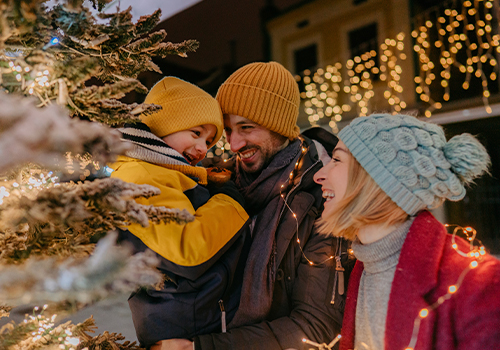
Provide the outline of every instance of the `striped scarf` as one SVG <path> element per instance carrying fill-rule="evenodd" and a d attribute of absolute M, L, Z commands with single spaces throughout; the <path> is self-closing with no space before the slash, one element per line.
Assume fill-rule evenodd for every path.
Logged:
<path fill-rule="evenodd" d="M 193 166 L 178 152 L 166 144 L 163 140 L 152 133 L 147 125 L 142 123 L 135 124 L 127 124 L 122 128 L 117 129 L 122 133 L 122 140 L 133 144 L 132 148 L 124 153 L 129 157 L 141 160 L 175 170 L 179 171 L 188 176 L 194 178 L 199 183 L 203 185 L 207 185 L 207 173 L 205 168 Z"/>

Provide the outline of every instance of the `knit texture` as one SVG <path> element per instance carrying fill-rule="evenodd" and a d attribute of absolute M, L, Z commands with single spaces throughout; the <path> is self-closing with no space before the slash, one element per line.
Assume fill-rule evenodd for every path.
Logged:
<path fill-rule="evenodd" d="M 413 217 L 399 226 L 390 234 L 375 242 L 364 245 L 358 240 L 353 242 L 352 247 L 354 254 L 358 260 L 363 262 L 365 268 L 362 275 L 360 283 L 356 313 L 356 318 L 355 349 L 363 349 L 384 350 L 384 339 L 388 306 L 391 288 L 402 247 L 413 221 Z"/>
<path fill-rule="evenodd" d="M 208 147 L 212 147 L 219 140 L 222 135 L 223 129 L 223 119 L 221 110 L 216 100 L 210 95 L 195 85 L 174 77 L 165 77 L 156 84 L 150 91 L 145 99 L 145 103 L 159 105 L 163 108 L 159 111 L 149 115 L 142 115 L 141 120 L 150 128 L 152 133 L 161 138 L 176 132 L 189 129 L 200 125 L 209 124 L 216 126 L 217 132 L 213 141 Z"/>
<path fill-rule="evenodd" d="M 216 98 L 221 107 L 223 114 L 234 114 L 248 119 L 268 129 L 293 140 L 299 135 L 300 131 L 296 124 L 299 111 L 300 95 L 297 83 L 291 73 L 280 64 L 275 62 L 262 63 L 258 62 L 243 66 L 231 75 L 219 88 Z"/>
<path fill-rule="evenodd" d="M 124 154 L 129 157 L 142 160 L 147 162 L 165 167 L 170 169 L 179 171 L 186 175 L 191 177 L 203 185 L 207 185 L 207 172 L 205 168 L 193 166 L 179 153 L 168 145 L 160 138 L 153 134 L 145 124 L 141 123 L 135 124 L 126 124 L 124 128 L 117 129 L 122 133 L 122 140 L 133 144 L 133 147 Z"/>
<path fill-rule="evenodd" d="M 485 148 L 471 134 L 463 134 L 454 137 L 447 142 L 443 129 L 438 125 L 421 121 L 411 116 L 382 114 L 356 118 L 347 126 L 341 130 L 338 136 L 361 165 L 390 198 L 409 215 L 415 215 L 421 210 L 427 208 L 431 209 L 437 207 L 446 199 L 457 201 L 465 196 L 465 185 L 488 170 L 490 159 Z"/>

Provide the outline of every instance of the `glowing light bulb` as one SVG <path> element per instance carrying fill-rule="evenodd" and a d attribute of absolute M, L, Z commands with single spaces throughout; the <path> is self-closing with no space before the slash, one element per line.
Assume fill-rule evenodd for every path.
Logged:
<path fill-rule="evenodd" d="M 454 293 L 457 291 L 457 287 L 455 285 L 451 285 L 448 289 L 449 293 L 453 294 Z"/>
<path fill-rule="evenodd" d="M 420 310 L 419 314 L 420 318 L 427 318 L 425 317 L 429 316 L 429 310 L 425 309 L 421 309 L 423 310 Z"/>

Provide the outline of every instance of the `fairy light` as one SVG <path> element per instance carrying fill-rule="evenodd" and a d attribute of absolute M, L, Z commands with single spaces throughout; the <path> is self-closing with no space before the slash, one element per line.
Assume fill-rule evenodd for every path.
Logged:
<path fill-rule="evenodd" d="M 292 192 L 293 188 L 290 190 L 286 196 L 282 191 L 288 188 L 293 185 L 293 181 L 300 165 L 302 159 L 309 149 L 302 146 L 301 150 L 301 154 L 292 171 L 289 176 L 289 182 L 285 183 L 280 186 L 280 197 L 283 199 L 285 207 L 289 210 L 296 223 L 296 241 L 303 257 L 309 265 L 314 266 L 318 266 L 323 264 L 335 258 L 331 256 L 320 262 L 314 262 L 308 258 L 303 250 L 300 239 L 298 235 L 299 230 L 299 226 L 298 219 L 296 214 L 289 205 L 287 201 L 288 197 L 288 194 Z M 304 141 L 301 139 L 302 143 Z"/>
<path fill-rule="evenodd" d="M 29 193 L 35 191 L 39 191 L 44 188 L 49 188 L 54 186 L 58 186 L 58 177 L 53 175 L 52 171 L 47 174 L 41 173 L 36 176 L 33 173 L 29 178 L 25 179 L 19 183 L 15 181 L 5 181 L 4 185 L 0 187 L 0 205 L 4 204 L 4 198 L 6 198 L 13 194 L 13 195 L 18 196 L 22 193 Z"/>
<path fill-rule="evenodd" d="M 387 85 L 384 95 L 392 112 L 399 112 L 407 107 L 406 103 L 402 97 L 403 89 L 401 82 L 402 69 L 398 62 L 406 59 L 404 40 L 404 33 L 399 33 L 394 39 L 388 38 L 380 46 L 380 58 L 376 50 L 368 51 L 349 60 L 344 64 L 338 62 L 315 71 L 305 70 L 302 77 L 298 74 L 295 80 L 304 82 L 304 89 L 301 93 L 301 97 L 304 101 L 304 110 L 308 117 L 309 123 L 314 126 L 319 124 L 321 119 L 328 118 L 328 124 L 335 134 L 339 131 L 337 123 L 342 122 L 343 114 L 354 109 L 359 116 L 369 115 L 371 108 L 370 100 L 375 96 L 373 80 L 376 76 Z M 380 68 L 376 66 L 379 59 Z"/>
<path fill-rule="evenodd" d="M 473 259 L 461 273 L 456 282 L 447 288 L 447 293 L 441 296 L 432 304 L 420 310 L 417 317 L 415 318 L 412 336 L 408 345 L 404 350 L 414 350 L 416 345 L 421 323 L 430 313 L 452 297 L 459 289 L 463 283 L 467 274 L 472 270 L 478 267 L 483 255 L 486 255 L 485 248 L 480 241 L 476 239 L 476 230 L 471 227 L 463 227 L 455 225 L 444 224 L 445 227 L 455 227 L 452 234 L 452 248 L 460 255 L 465 258 Z M 455 240 L 457 233 L 463 233 L 469 243 L 469 251 L 465 252 L 460 250 Z M 475 246 L 473 242 L 477 241 L 481 246 Z"/>
<path fill-rule="evenodd" d="M 413 48 L 417 54 L 419 62 L 419 80 L 416 87 L 416 91 L 422 101 L 429 105 L 424 113 L 427 117 L 431 117 L 433 112 L 443 107 L 434 100 L 439 96 L 431 89 L 434 85 L 437 75 L 441 77 L 440 84 L 443 91 L 441 97 L 443 101 L 449 101 L 451 95 L 450 91 L 451 87 L 452 68 L 457 67 L 459 73 L 465 76 L 461 87 L 466 91 L 470 86 L 472 77 L 482 80 L 482 99 L 487 113 L 493 113 L 488 101 L 491 94 L 488 87 L 489 83 L 497 79 L 497 69 L 496 55 L 500 50 L 499 34 L 492 35 L 492 23 L 494 19 L 492 14 L 493 2 L 489 1 L 464 1 L 460 8 L 455 9 L 439 7 L 435 7 L 415 17 L 415 28 L 412 32 L 412 36 L 416 42 Z M 435 26 L 428 26 L 428 17 L 438 17 Z M 486 67 L 490 68 L 494 71 L 487 76 L 484 71 Z M 431 59 L 437 53 L 439 57 L 436 65 Z M 466 57 L 465 62 L 460 62 L 458 57 L 463 57 L 463 52 Z M 429 37 L 438 38 L 433 42 L 428 42 Z"/>
<path fill-rule="evenodd" d="M 74 325 L 69 325 L 65 324 L 56 326 L 55 322 L 57 315 L 55 314 L 49 317 L 44 315 L 44 311 L 46 311 L 49 305 L 44 305 L 41 311 L 39 312 L 40 308 L 38 306 L 33 309 L 33 315 L 27 315 L 23 321 L 24 324 L 29 326 L 33 331 L 29 332 L 29 337 L 22 342 L 25 343 L 29 343 L 31 348 L 35 348 L 46 347 L 47 343 L 49 342 L 59 349 L 64 350 L 75 350 L 81 342 L 80 338 L 74 335 L 73 336 Z"/>

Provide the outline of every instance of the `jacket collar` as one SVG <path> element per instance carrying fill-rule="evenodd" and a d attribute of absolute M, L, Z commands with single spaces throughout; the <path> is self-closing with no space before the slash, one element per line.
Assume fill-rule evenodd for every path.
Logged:
<path fill-rule="evenodd" d="M 402 249 L 392 285 L 387 314 L 385 340 L 386 349 L 405 349 L 409 342 L 413 331 L 414 321 L 421 309 L 429 306 L 425 298 L 438 284 L 438 272 L 446 239 L 445 228 L 428 211 L 422 211 L 415 219 L 410 229 Z M 342 332 L 341 350 L 354 348 L 354 344 L 356 307 L 360 280 L 363 269 L 363 263 L 357 262 L 350 278 Z M 434 314 L 430 313 L 425 322 L 421 324 L 419 335 L 427 338 L 431 337 Z"/>
<path fill-rule="evenodd" d="M 402 249 L 399 262 L 397 266 L 390 294 L 386 324 L 385 340 L 387 349 L 405 348 L 411 339 L 415 318 L 419 315 L 420 310 L 429 306 L 426 296 L 438 285 L 438 273 L 446 239 L 445 228 L 427 211 L 423 211 L 417 217 L 411 227 Z M 428 338 L 432 328 L 434 313 L 430 313 L 420 327 L 419 337 Z"/>

